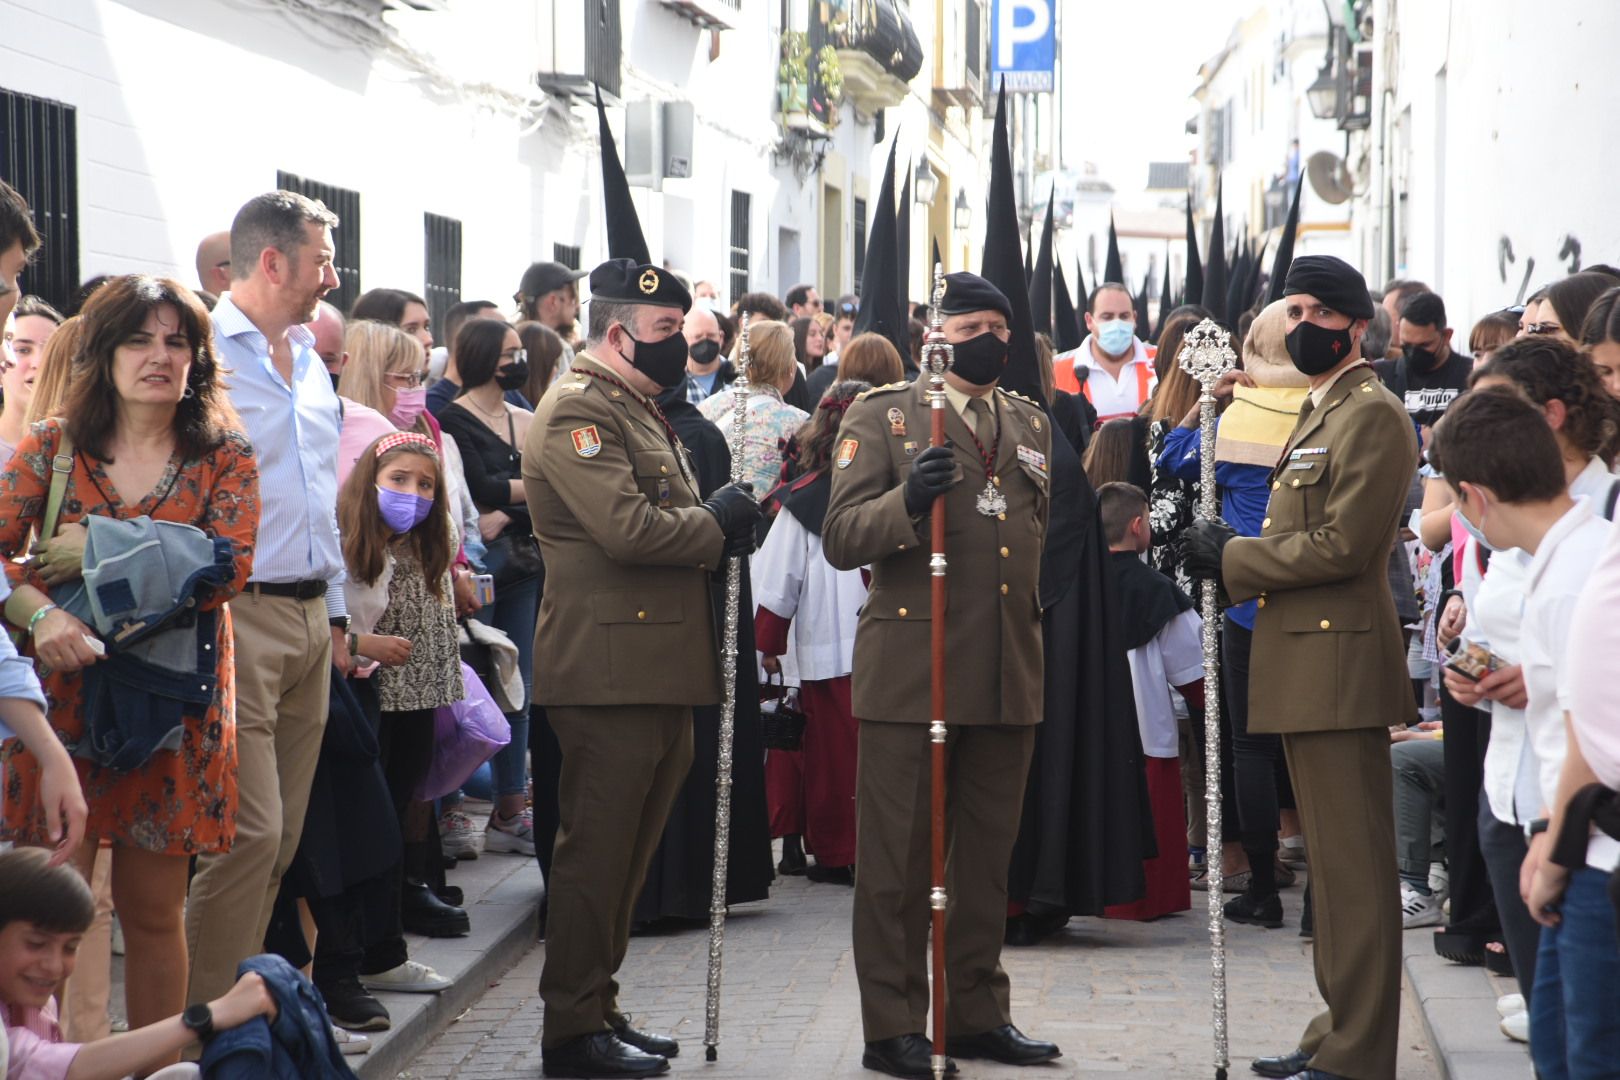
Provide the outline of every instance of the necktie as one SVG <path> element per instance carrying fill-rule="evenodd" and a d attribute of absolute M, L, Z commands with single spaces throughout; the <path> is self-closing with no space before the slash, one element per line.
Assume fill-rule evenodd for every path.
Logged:
<path fill-rule="evenodd" d="M 994 421 L 991 414 L 988 402 L 984 398 L 974 397 L 969 400 L 969 411 L 971 415 L 976 436 L 983 447 L 988 448 L 994 441 Z"/>

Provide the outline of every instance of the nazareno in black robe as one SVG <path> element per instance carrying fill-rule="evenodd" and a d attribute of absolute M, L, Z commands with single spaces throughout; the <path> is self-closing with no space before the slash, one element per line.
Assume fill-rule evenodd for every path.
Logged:
<path fill-rule="evenodd" d="M 1106 906 L 1138 900 L 1145 892 L 1143 861 L 1157 854 L 1130 671 L 1122 636 L 1119 605 L 1110 580 L 1096 497 L 1074 448 L 1081 438 L 1081 416 L 1073 396 L 1060 393 L 1052 405 L 1051 510 L 1043 557 L 1041 592 L 1045 662 L 1045 714 L 1037 735 L 1020 828 L 1009 866 L 1009 899 L 1055 927 L 1071 915 L 1100 915 Z"/>
<path fill-rule="evenodd" d="M 634 912 L 634 925 L 643 926 L 661 919 L 708 921 L 711 902 L 720 705 L 694 707 L 694 755 L 692 767 L 675 803 Z M 735 712 L 727 890 L 728 905 L 766 899 L 774 876 L 765 793 L 764 766 L 748 560 L 743 561 L 738 630 L 738 669 Z M 730 455 L 722 432 L 686 401 L 684 384 L 660 396 L 657 401 L 696 463 L 701 496 L 705 497 L 730 480 Z M 725 574 L 710 576 L 716 635 L 724 630 Z"/>

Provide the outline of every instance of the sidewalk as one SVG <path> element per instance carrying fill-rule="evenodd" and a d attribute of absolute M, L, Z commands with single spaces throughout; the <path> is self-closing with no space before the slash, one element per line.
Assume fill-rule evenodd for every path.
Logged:
<path fill-rule="evenodd" d="M 1427 1040 L 1439 1062 L 1440 1076 L 1446 1080 L 1531 1080 L 1533 1075 L 1527 1046 L 1509 1040 L 1499 1029 L 1495 1002 L 1501 995 L 1518 992 L 1516 982 L 1488 974 L 1483 967 L 1465 967 L 1442 959 L 1433 950 L 1430 930 L 1413 930 L 1404 934 L 1403 947 L 1407 994 L 1418 1002 Z"/>

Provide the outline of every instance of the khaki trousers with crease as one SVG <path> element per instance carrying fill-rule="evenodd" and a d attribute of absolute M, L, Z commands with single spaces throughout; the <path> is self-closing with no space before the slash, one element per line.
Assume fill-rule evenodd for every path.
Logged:
<path fill-rule="evenodd" d="M 332 638 L 325 601 L 254 595 L 251 585 L 230 604 L 234 627 L 236 666 L 235 681 L 239 800 L 235 841 L 230 852 L 200 856 L 188 899 L 186 925 L 191 967 L 187 1002 L 206 1002 L 222 995 L 235 983 L 238 963 L 260 952 L 280 882 L 298 847 L 329 706 Z"/>

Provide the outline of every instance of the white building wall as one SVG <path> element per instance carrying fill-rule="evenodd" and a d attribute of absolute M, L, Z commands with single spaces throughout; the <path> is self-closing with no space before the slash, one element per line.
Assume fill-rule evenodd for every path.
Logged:
<path fill-rule="evenodd" d="M 1443 293 L 1453 325 L 1464 334 L 1478 317 L 1516 301 L 1531 258 L 1528 292 L 1568 272 L 1574 260 L 1560 254 L 1569 239 L 1579 242 L 1582 264 L 1620 262 L 1620 219 L 1611 210 L 1615 152 L 1606 138 L 1620 94 L 1620 73 L 1608 52 L 1620 29 L 1620 5 L 1579 0 L 1545 0 L 1531 13 L 1514 0 L 1480 0 L 1450 5 L 1379 0 L 1374 15 L 1382 45 L 1375 68 L 1375 125 L 1364 144 L 1376 156 L 1374 137 L 1386 112 L 1393 132 L 1392 176 L 1386 189 L 1374 181 L 1356 204 L 1356 240 L 1371 281 L 1382 281 L 1381 194 L 1390 200 L 1396 225 L 1389 244 L 1394 276 L 1419 278 Z"/>
<path fill-rule="evenodd" d="M 507 304 L 527 263 L 552 257 L 553 243 L 580 246 L 584 267 L 606 255 L 594 108 L 586 100 L 550 107 L 537 130 L 515 109 L 495 110 L 473 92 L 446 95 L 317 21 L 286 18 L 271 5 L 220 0 L 0 0 L 0 87 L 67 103 L 77 108 L 81 275 L 158 270 L 192 283 L 194 246 L 204 234 L 227 228 L 241 202 L 274 186 L 277 169 L 361 192 L 362 285 L 423 289 L 424 211 L 463 221 L 462 294 Z M 799 231 L 804 278 L 814 281 L 821 251 L 818 182 L 785 185 L 772 161 L 777 34 L 771 5 L 746 3 L 710 61 L 711 36 L 652 0 L 622 0 L 623 97 L 692 100 L 696 109 L 692 178 L 633 192 L 653 257 L 725 287 L 732 190 L 753 195 L 750 287 L 779 292 L 776 240 L 780 227 Z M 531 0 L 454 0 L 449 11 L 388 15 L 409 45 L 465 86 L 487 83 L 517 95 L 533 93 L 539 55 L 551 55 L 549 5 Z M 867 175 L 871 128 L 861 137 L 848 111 L 837 137 L 846 190 Z M 623 109 L 610 109 L 610 122 L 623 148 Z M 840 230 L 848 243 L 848 197 Z"/>

